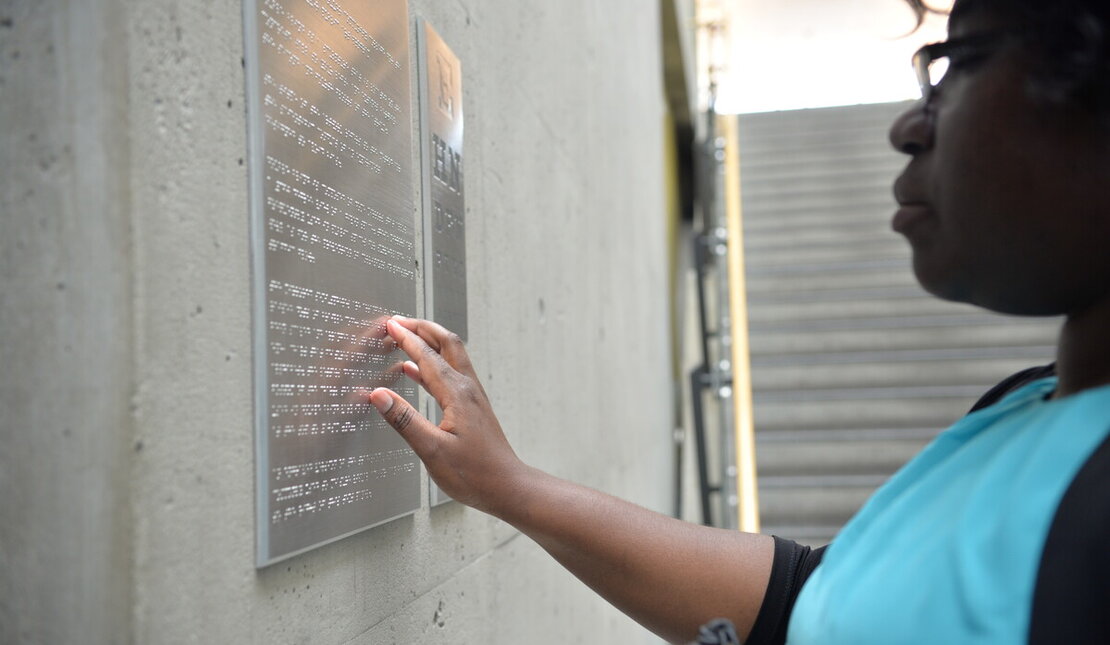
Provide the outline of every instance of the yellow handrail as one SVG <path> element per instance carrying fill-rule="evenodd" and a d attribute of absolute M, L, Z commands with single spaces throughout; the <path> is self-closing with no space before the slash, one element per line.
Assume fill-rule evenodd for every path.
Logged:
<path fill-rule="evenodd" d="M 738 506 L 738 529 L 756 534 L 760 529 L 757 487 L 748 326 L 742 221 L 739 142 L 736 115 L 718 116 L 718 131 L 725 140 L 724 187 L 726 226 L 728 233 L 727 257 L 731 335 L 731 355 L 737 475 L 736 479 Z"/>

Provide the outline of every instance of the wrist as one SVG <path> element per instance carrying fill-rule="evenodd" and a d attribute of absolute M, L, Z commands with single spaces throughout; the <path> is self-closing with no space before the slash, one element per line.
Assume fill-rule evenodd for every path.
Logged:
<path fill-rule="evenodd" d="M 545 473 L 526 464 L 518 459 L 514 459 L 512 464 L 501 469 L 496 481 L 492 485 L 481 510 L 515 526 L 519 525 L 528 515 L 541 480 Z"/>

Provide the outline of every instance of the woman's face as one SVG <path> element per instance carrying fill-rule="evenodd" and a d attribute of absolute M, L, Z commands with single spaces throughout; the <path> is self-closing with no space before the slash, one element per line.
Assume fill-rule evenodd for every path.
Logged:
<path fill-rule="evenodd" d="M 1070 314 L 1110 297 L 1110 136 L 1081 108 L 1040 105 L 1029 98 L 1026 88 L 1031 58 L 1027 46 L 1015 38 L 963 64 L 954 64 L 927 106 L 921 102 L 894 122 L 890 135 L 893 146 L 913 157 L 895 184 L 895 195 L 901 205 L 892 225 L 911 242 L 915 274 L 924 288 L 942 298 L 971 303 L 1001 312 L 1023 314 Z M 999 31 L 1004 25 L 993 17 L 982 12 L 967 15 L 951 26 L 950 38 Z"/>

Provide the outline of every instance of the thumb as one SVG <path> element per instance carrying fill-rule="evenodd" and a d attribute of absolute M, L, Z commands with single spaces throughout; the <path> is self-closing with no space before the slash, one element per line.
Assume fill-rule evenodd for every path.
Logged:
<path fill-rule="evenodd" d="M 436 427 L 398 394 L 387 388 L 376 388 L 371 393 L 369 398 L 371 403 L 378 411 L 389 425 L 393 427 L 409 444 L 418 455 L 422 456 L 432 449 L 433 444 L 439 438 L 435 436 Z"/>

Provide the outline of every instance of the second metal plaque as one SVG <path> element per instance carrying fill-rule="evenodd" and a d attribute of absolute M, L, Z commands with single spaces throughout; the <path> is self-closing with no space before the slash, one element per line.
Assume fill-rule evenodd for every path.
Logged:
<path fill-rule="evenodd" d="M 466 339 L 468 334 L 467 305 L 463 143 L 464 125 L 461 83 L 461 63 L 434 29 L 422 20 L 418 27 L 422 164 L 424 212 L 425 308 L 428 317 Z M 437 505 L 450 500 L 434 483 L 430 482 L 431 505 Z M 442 414 L 433 401 L 430 405 L 430 415 L 438 424 Z"/>
<path fill-rule="evenodd" d="M 459 60 L 430 25 L 422 21 L 419 30 L 420 54 L 422 142 L 426 283 L 426 309 L 429 317 L 457 334 L 465 340 L 467 336 L 467 304 L 463 144 L 464 124 L 461 85 L 461 66 Z"/>

